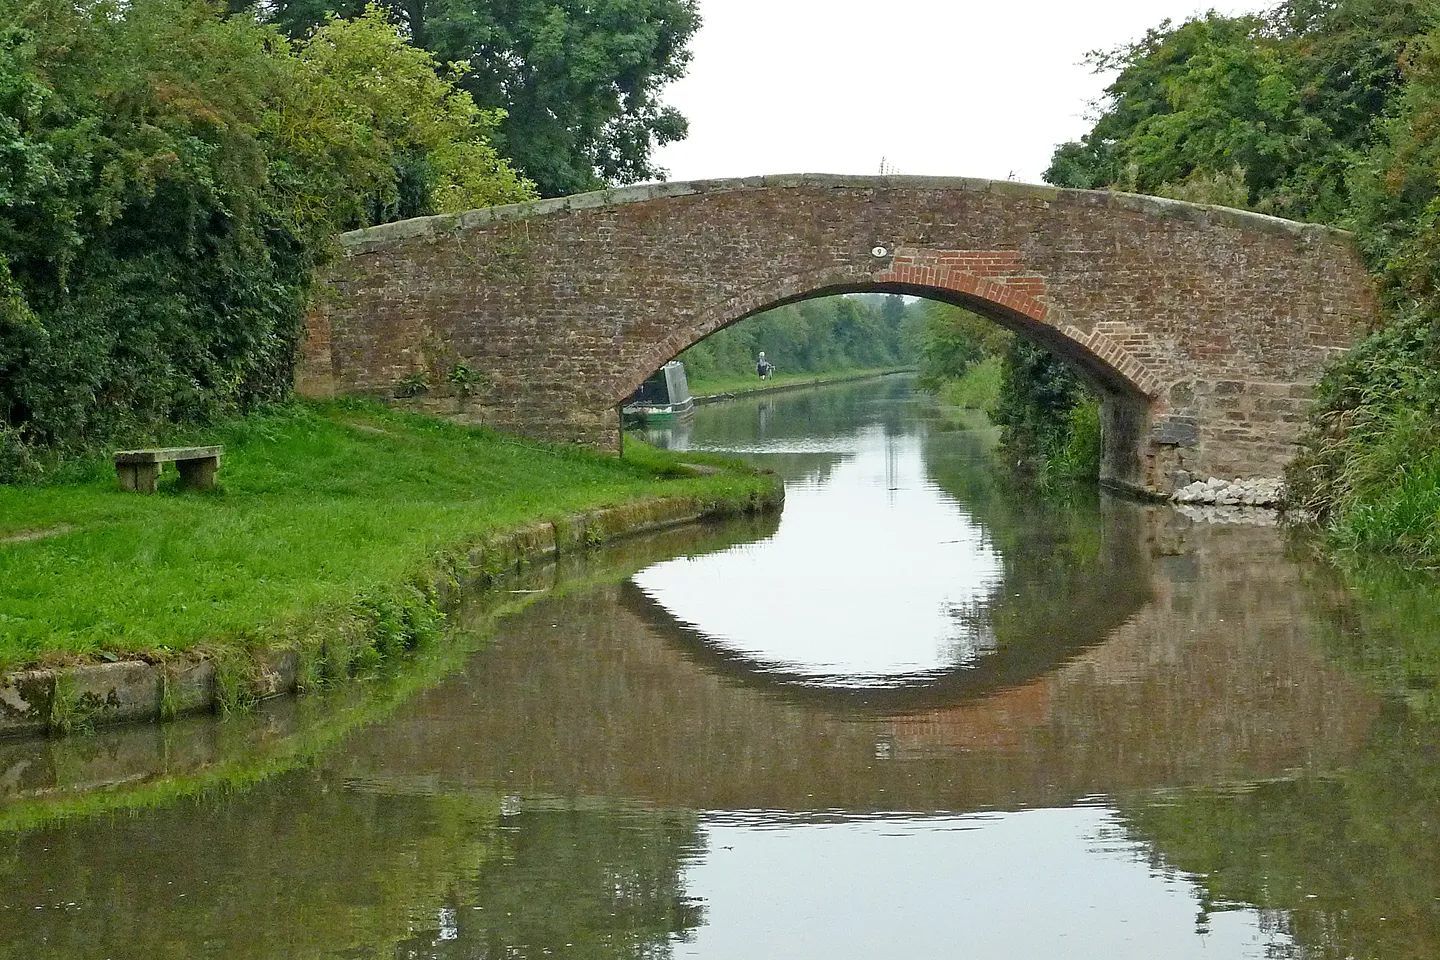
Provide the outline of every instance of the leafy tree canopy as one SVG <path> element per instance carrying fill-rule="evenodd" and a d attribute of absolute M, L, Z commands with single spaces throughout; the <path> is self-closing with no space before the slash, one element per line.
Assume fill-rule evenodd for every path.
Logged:
<path fill-rule="evenodd" d="M 34 447 L 85 446 L 285 395 L 289 387 L 294 349 L 314 267 L 326 256 L 336 231 L 379 220 L 402 206 L 402 186 L 420 181 L 410 206 L 419 213 L 528 198 L 535 194 L 485 141 L 497 120 L 439 74 L 428 54 L 409 46 L 383 14 L 374 10 L 351 22 L 332 21 L 298 44 L 247 15 L 226 17 L 202 0 L 0 0 L 0 379 L 0 478 L 24 468 Z"/>
<path fill-rule="evenodd" d="M 660 177 L 651 157 L 656 146 L 684 138 L 688 129 L 683 115 L 660 102 L 662 88 L 683 75 L 691 58 L 687 45 L 701 23 L 696 0 L 389 0 L 388 9 L 414 42 L 443 61 L 464 68 L 460 83 L 483 107 L 504 111 L 493 137 L 496 147 L 536 183 L 543 196 L 565 196 L 613 183 L 635 182 Z M 278 0 L 266 14 L 293 37 L 302 37 L 334 10 L 346 18 L 361 12 L 358 0 Z"/>
<path fill-rule="evenodd" d="M 1137 42 L 1090 58 L 1098 71 L 1118 70 L 1093 129 L 1081 141 L 1060 146 L 1045 177 L 1058 185 L 1091 188 L 1113 187 L 1185 199 L 1247 207 L 1297 219 L 1342 219 L 1348 204 L 1348 168 L 1356 153 L 1369 145 L 1376 125 L 1401 85 L 1404 50 L 1429 25 L 1429 0 L 1289 0 L 1265 16 L 1223 17 L 1213 13 L 1178 25 L 1166 21 Z"/>

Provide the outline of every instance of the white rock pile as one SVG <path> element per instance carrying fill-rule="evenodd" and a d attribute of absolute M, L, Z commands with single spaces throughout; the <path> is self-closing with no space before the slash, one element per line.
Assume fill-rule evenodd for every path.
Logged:
<path fill-rule="evenodd" d="M 1276 507 L 1282 502 L 1284 488 L 1282 480 L 1266 478 L 1224 480 L 1213 478 L 1194 482 L 1174 492 L 1172 499 L 1178 503 L 1223 506 Z"/>
<path fill-rule="evenodd" d="M 1279 524 L 1280 515 L 1276 510 L 1262 507 L 1223 506 L 1176 504 L 1175 510 L 1190 520 L 1198 523 L 1263 527 L 1274 527 Z"/>

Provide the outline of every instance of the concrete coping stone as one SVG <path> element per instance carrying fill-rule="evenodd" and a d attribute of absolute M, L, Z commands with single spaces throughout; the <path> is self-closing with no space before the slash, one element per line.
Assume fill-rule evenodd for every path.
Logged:
<path fill-rule="evenodd" d="M 1158 219 L 1178 220 L 1290 236 L 1305 242 L 1352 236 L 1349 232 L 1325 225 L 1301 223 L 1250 211 L 1115 191 L 1070 189 L 1038 184 L 959 177 L 882 175 L 864 176 L 804 173 L 678 182 L 659 182 L 604 189 L 571 196 L 477 209 L 460 213 L 415 218 L 344 233 L 338 238 L 347 255 L 369 253 L 409 239 L 437 239 L 503 221 L 531 219 L 677 197 L 757 190 L 832 188 L 862 190 L 928 190 L 969 192 L 1049 203 L 1066 201 L 1130 211 Z"/>
<path fill-rule="evenodd" d="M 209 459 L 221 457 L 224 451 L 223 446 L 213 446 L 153 448 L 124 451 L 116 451 L 113 455 L 114 463 L 119 464 L 149 464 L 198 459 Z"/>

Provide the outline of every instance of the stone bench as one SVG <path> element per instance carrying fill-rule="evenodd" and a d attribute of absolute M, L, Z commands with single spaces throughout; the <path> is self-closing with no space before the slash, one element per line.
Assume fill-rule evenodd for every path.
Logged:
<path fill-rule="evenodd" d="M 154 493 L 162 466 L 165 462 L 174 462 L 180 474 L 180 488 L 206 491 L 214 489 L 220 458 L 223 452 L 223 446 L 204 446 L 143 449 L 116 452 L 113 459 L 123 489 L 143 493 Z"/>

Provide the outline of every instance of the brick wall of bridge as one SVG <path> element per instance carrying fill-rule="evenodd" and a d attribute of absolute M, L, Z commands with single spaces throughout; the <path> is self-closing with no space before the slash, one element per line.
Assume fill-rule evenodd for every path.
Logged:
<path fill-rule="evenodd" d="M 1314 384 L 1327 361 L 1349 346 L 1375 310 L 1369 280 L 1347 236 L 1324 228 L 1150 198 L 948 178 L 843 178 L 803 176 L 643 187 L 393 224 L 349 234 L 309 326 L 297 386 L 312 396 L 345 391 L 390 396 L 419 374 L 432 384 L 412 405 L 520 434 L 613 447 L 618 440 L 618 403 L 663 362 L 718 328 L 786 300 L 842 291 L 885 290 L 929 296 L 968 306 L 1066 356 L 1105 398 L 1106 474 L 1116 481 L 1165 492 L 1189 476 L 1276 476 L 1292 454 Z M 464 390 L 448 379 L 460 363 L 480 378 Z"/>

